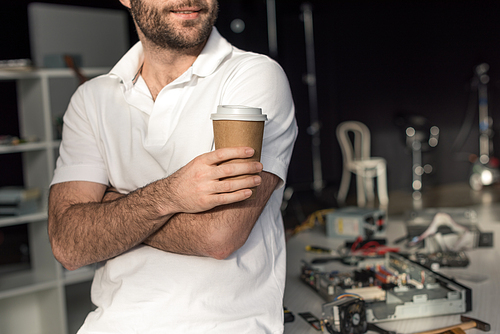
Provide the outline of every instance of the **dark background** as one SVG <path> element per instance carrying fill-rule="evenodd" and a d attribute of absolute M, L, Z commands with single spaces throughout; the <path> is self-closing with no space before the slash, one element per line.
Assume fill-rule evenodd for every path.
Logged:
<path fill-rule="evenodd" d="M 321 124 L 321 154 L 324 180 L 330 189 L 336 190 L 340 181 L 342 166 L 342 159 L 335 133 L 336 125 L 345 120 L 363 121 L 372 131 L 372 155 L 384 157 L 388 164 L 388 190 L 411 190 L 411 157 L 404 145 L 404 131 L 395 124 L 397 113 L 422 115 L 441 129 L 439 146 L 424 154 L 424 162 L 433 164 L 434 172 L 424 176 L 424 187 L 468 181 L 471 166 L 467 159 L 470 153 L 478 154 L 478 134 L 476 96 L 470 86 L 474 67 L 483 62 L 490 64 L 489 105 L 494 127 L 499 124 L 500 60 L 500 5 L 498 1 L 469 0 L 399 1 L 322 1 L 310 1 L 313 7 L 319 111 Z M 296 106 L 296 115 L 300 131 L 290 168 L 288 183 L 298 189 L 309 189 L 313 179 L 311 148 L 311 139 L 306 130 L 309 125 L 309 109 L 307 87 L 301 79 L 306 72 L 306 55 L 303 23 L 300 19 L 302 1 L 290 0 L 277 0 L 278 54 L 276 58 L 289 76 Z M 217 25 L 222 34 L 239 48 L 267 53 L 266 1 L 262 0 L 220 0 L 221 11 Z M 28 0 L 0 1 L 0 59 L 30 58 L 28 24 L 26 10 Z M 0 81 L 0 134 L 17 135 L 17 110 L 14 83 Z M 22 184 L 20 154 L 0 155 L 1 185 Z M 69 0 L 44 2 L 119 9 L 124 10 L 118 0 Z M 468 113 L 473 116 L 470 131 L 460 147 L 454 149 L 453 145 Z M 246 28 L 241 34 L 234 34 L 228 26 L 235 17 L 245 20 Z M 137 39 L 132 22 L 130 22 L 130 40 L 133 44 Z M 499 138 L 494 136 L 494 147 L 500 148 Z"/>

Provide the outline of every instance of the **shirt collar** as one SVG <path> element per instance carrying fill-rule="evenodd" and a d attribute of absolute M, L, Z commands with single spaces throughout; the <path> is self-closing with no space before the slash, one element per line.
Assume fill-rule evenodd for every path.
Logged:
<path fill-rule="evenodd" d="M 120 60 L 111 70 L 109 74 L 113 74 L 119 77 L 126 86 L 132 86 L 134 80 L 137 76 L 139 71 L 142 66 L 144 60 L 143 49 L 141 42 L 137 42 Z"/>
<path fill-rule="evenodd" d="M 211 74 L 216 71 L 216 70 L 223 61 L 225 59 L 231 54 L 233 50 L 233 46 L 225 39 L 221 36 L 217 29 L 214 27 L 204 48 L 196 60 L 193 65 L 193 74 L 201 77 L 205 77 Z"/>
<path fill-rule="evenodd" d="M 204 48 L 192 66 L 193 74 L 202 77 L 210 76 L 216 70 L 226 57 L 228 57 L 232 52 L 233 48 L 231 44 L 221 36 L 217 29 L 214 27 Z M 112 69 L 109 73 L 118 76 L 127 87 L 133 85 L 134 80 L 137 76 L 138 72 L 142 65 L 144 60 L 143 49 L 141 42 L 137 42 L 120 60 Z"/>

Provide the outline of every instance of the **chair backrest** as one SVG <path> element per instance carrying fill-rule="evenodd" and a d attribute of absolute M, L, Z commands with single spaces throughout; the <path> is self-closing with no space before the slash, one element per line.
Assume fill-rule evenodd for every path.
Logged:
<path fill-rule="evenodd" d="M 344 163 L 350 162 L 354 159 L 364 159 L 370 157 L 370 147 L 371 143 L 370 132 L 366 125 L 357 121 L 347 121 L 338 125 L 336 132 L 337 136 L 343 155 Z M 354 136 L 354 144 L 349 136 L 349 132 L 352 132 Z"/>

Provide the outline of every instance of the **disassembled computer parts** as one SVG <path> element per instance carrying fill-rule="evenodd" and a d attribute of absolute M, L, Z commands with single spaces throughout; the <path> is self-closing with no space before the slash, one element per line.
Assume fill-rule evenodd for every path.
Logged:
<path fill-rule="evenodd" d="M 420 253 L 424 253 L 447 252 L 447 251 L 458 252 L 480 247 L 493 247 L 493 232 L 481 232 L 478 226 L 478 217 L 477 212 L 471 209 L 451 208 L 430 208 L 422 210 L 407 212 L 407 217 L 405 220 L 407 231 L 406 239 L 408 240 L 407 247 L 416 247 Z"/>
<path fill-rule="evenodd" d="M 340 266 L 347 268 L 337 262 L 316 266 L 306 262 L 303 263 L 301 277 L 302 281 L 314 289 L 328 302 L 334 302 L 339 295 L 350 294 L 355 296 L 366 304 L 366 321 L 369 323 L 443 315 L 464 313 L 472 310 L 472 294 L 471 289 L 404 257 L 396 253 L 386 253 L 385 258 L 371 259 L 360 262 L 355 270 L 340 270 L 331 267 Z"/>
<path fill-rule="evenodd" d="M 334 301 L 329 303 L 325 303 L 322 308 L 322 324 L 329 334 L 335 334 L 340 333 L 343 334 L 359 334 L 366 333 L 368 326 L 366 319 L 366 314 L 365 303 L 363 299 L 346 295 L 340 295 L 347 297 L 337 299 Z"/>

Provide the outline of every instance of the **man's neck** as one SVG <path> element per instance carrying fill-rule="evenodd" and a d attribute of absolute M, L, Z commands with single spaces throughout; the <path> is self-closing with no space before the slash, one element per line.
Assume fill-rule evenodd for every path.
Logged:
<path fill-rule="evenodd" d="M 187 50 L 176 50 L 160 48 L 153 43 L 141 37 L 144 51 L 144 63 L 142 69 L 141 74 L 149 89 L 154 101 L 161 90 L 167 85 L 172 82 L 189 69 L 201 52 L 206 43 L 203 44 L 195 48 Z"/>

